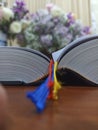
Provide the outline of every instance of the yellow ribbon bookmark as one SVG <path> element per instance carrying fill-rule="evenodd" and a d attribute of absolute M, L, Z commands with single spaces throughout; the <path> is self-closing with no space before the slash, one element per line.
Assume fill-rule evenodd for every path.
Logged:
<path fill-rule="evenodd" d="M 57 100 L 58 98 L 58 94 L 57 96 L 58 92 L 58 91 L 61 87 L 61 86 L 57 79 L 56 74 L 57 69 L 58 65 L 58 62 L 55 62 L 54 65 L 54 84 L 53 95 L 53 99 Z"/>

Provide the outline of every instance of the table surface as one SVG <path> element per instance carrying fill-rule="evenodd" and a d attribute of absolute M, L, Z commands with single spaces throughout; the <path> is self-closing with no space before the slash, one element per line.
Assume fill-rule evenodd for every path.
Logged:
<path fill-rule="evenodd" d="M 7 130 L 98 130 L 98 89 L 97 87 L 83 86 L 85 87 L 76 86 L 78 87 L 68 86 L 62 87 L 62 88 L 59 92 L 59 99 L 56 101 L 52 101 L 48 100 L 47 102 L 47 106 L 43 112 L 43 113 L 40 114 L 36 113 L 36 111 L 35 107 L 30 100 L 27 99 L 26 96 L 25 97 L 27 91 L 30 90 L 35 89 L 34 87 L 12 86 L 5 87 L 5 88 L 7 92 L 8 96 L 9 105 L 8 109 L 9 113 L 8 112 Z"/>

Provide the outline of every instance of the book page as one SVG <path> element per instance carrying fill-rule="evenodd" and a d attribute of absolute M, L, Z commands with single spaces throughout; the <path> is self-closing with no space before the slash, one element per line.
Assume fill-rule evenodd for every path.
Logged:
<path fill-rule="evenodd" d="M 56 60 L 57 61 L 58 58 L 62 53 L 65 48 L 65 47 L 57 51 L 52 53 L 52 57 L 55 63 Z"/>

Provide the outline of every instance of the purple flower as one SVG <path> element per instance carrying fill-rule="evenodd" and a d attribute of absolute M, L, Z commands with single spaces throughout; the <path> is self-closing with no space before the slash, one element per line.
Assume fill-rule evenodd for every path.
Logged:
<path fill-rule="evenodd" d="M 12 9 L 15 15 L 15 19 L 17 20 L 21 20 L 29 11 L 27 10 L 25 2 L 22 0 L 16 0 L 14 5 Z"/>
<path fill-rule="evenodd" d="M 26 5 L 24 1 L 23 0 L 19 1 L 21 0 L 16 0 L 16 2 L 17 6 L 22 7 Z"/>
<path fill-rule="evenodd" d="M 68 19 L 73 19 L 72 14 L 71 12 L 67 14 Z"/>
<path fill-rule="evenodd" d="M 70 32 L 67 36 L 66 34 L 66 38 L 68 42 L 68 43 L 72 41 L 73 37 L 73 36 Z"/>
<path fill-rule="evenodd" d="M 34 21 L 35 22 L 39 21 L 39 17 L 38 17 L 37 13 L 33 13 L 31 16 L 32 22 Z"/>
<path fill-rule="evenodd" d="M 90 27 L 87 26 L 83 28 L 83 32 L 87 34 L 91 33 L 90 32 Z"/>
<path fill-rule="evenodd" d="M 52 36 L 50 35 L 42 35 L 40 38 L 40 40 L 43 46 L 51 46 L 52 44 Z"/>
<path fill-rule="evenodd" d="M 62 38 L 66 36 L 68 32 L 68 28 L 62 25 L 59 25 L 59 24 L 54 28 L 54 32 L 53 30 L 54 34 L 58 35 Z"/>
<path fill-rule="evenodd" d="M 67 14 L 68 22 L 67 24 L 69 25 L 74 23 L 75 21 L 75 19 L 72 13 L 71 12 Z"/>

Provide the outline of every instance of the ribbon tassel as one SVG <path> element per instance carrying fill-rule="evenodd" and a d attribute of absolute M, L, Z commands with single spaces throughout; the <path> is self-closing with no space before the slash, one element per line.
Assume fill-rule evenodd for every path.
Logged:
<path fill-rule="evenodd" d="M 49 74 L 45 81 L 35 90 L 31 92 L 27 92 L 27 98 L 28 98 L 35 104 L 37 112 L 42 112 L 44 109 L 46 105 L 47 98 L 50 99 L 58 99 L 58 91 L 61 87 L 60 84 L 57 79 L 56 74 L 57 69 L 58 65 L 58 64 L 56 61 L 54 64 L 53 60 L 51 60 L 49 66 L 49 70 L 48 74 Z"/>
<path fill-rule="evenodd" d="M 53 99 L 56 99 L 57 101 L 58 97 L 58 91 L 61 87 L 61 86 L 57 79 L 56 74 L 58 63 L 56 61 L 54 64 L 54 86 L 53 95 Z"/>
<path fill-rule="evenodd" d="M 46 101 L 49 94 L 49 88 L 47 87 L 48 79 L 48 78 L 43 82 L 45 83 L 43 83 L 35 90 L 31 92 L 27 92 L 27 98 L 29 98 L 35 105 L 37 112 L 39 112 L 39 113 L 43 111 L 46 105 Z"/>

